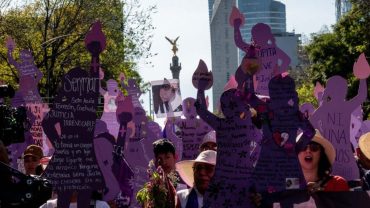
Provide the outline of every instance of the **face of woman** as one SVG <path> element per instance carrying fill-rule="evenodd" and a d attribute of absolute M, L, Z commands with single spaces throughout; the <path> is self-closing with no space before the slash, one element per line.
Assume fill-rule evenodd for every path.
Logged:
<path fill-rule="evenodd" d="M 318 168 L 318 166 L 320 158 L 320 153 L 321 149 L 320 144 L 315 143 L 311 143 L 307 145 L 304 150 L 301 150 L 298 154 L 298 158 L 301 166 L 303 170 L 314 170 Z"/>
<path fill-rule="evenodd" d="M 171 100 L 174 96 L 175 95 L 174 92 L 173 88 L 169 85 L 165 87 L 162 87 L 160 90 L 160 96 L 163 102 L 167 102 L 171 101 Z"/>

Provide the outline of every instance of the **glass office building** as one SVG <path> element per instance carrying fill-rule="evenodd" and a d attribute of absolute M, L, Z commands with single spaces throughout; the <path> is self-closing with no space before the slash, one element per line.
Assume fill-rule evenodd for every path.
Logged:
<path fill-rule="evenodd" d="M 351 10 L 352 6 L 351 2 L 349 1 L 351 0 L 336 0 L 335 4 L 336 10 L 336 21 L 340 21 L 339 20 L 341 17 L 342 16 Z"/>

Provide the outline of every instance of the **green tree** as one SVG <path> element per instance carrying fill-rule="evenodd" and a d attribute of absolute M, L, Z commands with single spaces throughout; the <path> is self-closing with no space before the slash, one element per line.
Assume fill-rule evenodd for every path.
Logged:
<path fill-rule="evenodd" d="M 353 74 L 353 64 L 362 52 L 370 56 L 370 33 L 367 31 L 370 26 L 370 2 L 363 0 L 352 0 L 353 6 L 352 10 L 347 14 L 341 18 L 339 22 L 333 26 L 333 32 L 330 32 L 314 35 L 311 42 L 305 48 L 309 58 L 310 65 L 306 71 L 308 75 L 305 80 L 306 83 L 313 85 L 318 81 L 321 83 L 325 83 L 330 76 L 339 75 L 348 80 L 349 89 L 347 95 L 348 99 L 357 94 L 358 86 L 358 81 Z M 364 117 L 367 118 L 370 112 L 369 104 L 365 103 L 364 108 Z"/>
<path fill-rule="evenodd" d="M 151 23 L 150 15 L 154 8 L 144 9 L 139 11 L 146 15 L 143 21 L 144 16 L 137 15 L 134 11 L 138 10 L 138 3 L 118 0 L 36 0 L 31 3 L 26 4 L 16 8 L 5 9 L 0 15 L 0 42 L 4 43 L 5 39 L 10 36 L 14 39 L 17 44 L 17 50 L 12 54 L 17 57 L 20 49 L 30 49 L 34 57 L 36 66 L 45 74 L 39 86 L 42 95 L 47 96 L 49 93 L 52 97 L 56 92 L 60 77 L 70 69 L 76 66 L 82 66 L 84 69 L 89 63 L 89 55 L 85 49 L 83 40 L 92 23 L 98 19 L 103 23 L 103 30 L 107 39 L 107 49 L 101 56 L 106 78 L 117 78 L 120 72 L 124 72 L 129 77 L 133 77 L 142 82 L 139 74 L 135 71 L 138 58 L 151 55 L 148 49 L 150 46 L 150 31 L 153 27 Z M 4 44 L 0 44 L 0 77 L 10 83 L 15 84 L 18 80 L 18 76 L 14 67 L 9 64 L 7 57 L 7 50 Z M 146 40 L 148 43 L 138 43 L 137 40 Z M 135 26 L 139 23 L 143 25 L 139 27 Z"/>

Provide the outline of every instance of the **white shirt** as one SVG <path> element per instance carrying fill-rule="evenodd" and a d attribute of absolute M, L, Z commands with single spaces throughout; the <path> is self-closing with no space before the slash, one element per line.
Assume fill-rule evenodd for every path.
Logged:
<path fill-rule="evenodd" d="M 186 206 L 189 195 L 193 188 L 189 188 L 191 189 L 187 189 L 181 190 L 177 192 L 177 196 L 180 202 L 181 206 L 181 208 L 185 208 Z M 196 188 L 194 188 L 196 192 L 197 196 L 198 204 L 198 208 L 202 208 L 203 206 L 203 195 L 200 194 Z"/>
<path fill-rule="evenodd" d="M 46 203 L 39 207 L 40 208 L 57 208 L 57 199 L 51 199 L 53 200 L 48 200 Z M 104 201 L 96 200 L 96 203 L 95 207 L 98 208 L 110 208 L 108 204 Z M 69 208 L 77 208 L 77 202 L 71 202 Z"/>

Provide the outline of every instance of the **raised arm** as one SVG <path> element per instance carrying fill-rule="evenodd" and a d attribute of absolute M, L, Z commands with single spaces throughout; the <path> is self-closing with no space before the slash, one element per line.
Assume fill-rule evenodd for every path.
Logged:
<path fill-rule="evenodd" d="M 218 122 L 219 118 L 210 112 L 209 112 L 207 108 L 206 103 L 205 97 L 204 90 L 198 89 L 197 98 L 195 105 L 198 116 L 199 115 L 201 119 L 207 123 L 214 129 L 216 129 Z"/>
<path fill-rule="evenodd" d="M 367 80 L 365 79 L 360 79 L 360 85 L 359 83 L 358 93 L 355 97 L 348 101 L 351 111 L 351 112 L 359 106 L 366 100 L 367 96 Z"/>
<path fill-rule="evenodd" d="M 242 50 L 246 52 L 249 47 L 249 44 L 245 43 L 242 38 L 240 30 L 240 27 L 244 24 L 245 20 L 245 19 L 242 13 L 234 6 L 230 15 L 229 20 L 230 25 L 234 27 L 234 40 L 237 47 Z"/>
<path fill-rule="evenodd" d="M 242 50 L 246 52 L 249 47 L 249 44 L 248 44 L 244 42 L 240 31 L 241 23 L 242 21 L 240 19 L 236 19 L 235 21 L 234 19 L 234 41 L 237 47 Z"/>

